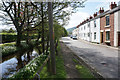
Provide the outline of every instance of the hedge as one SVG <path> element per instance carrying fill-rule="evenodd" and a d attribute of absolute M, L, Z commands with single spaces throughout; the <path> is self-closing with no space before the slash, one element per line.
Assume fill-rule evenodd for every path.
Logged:
<path fill-rule="evenodd" d="M 0 36 L 2 36 L 2 43 L 15 42 L 17 39 L 17 34 L 15 33 L 0 33 Z M 34 35 L 30 36 L 31 39 L 33 39 L 37 38 L 37 35 Z M 26 35 L 22 35 L 22 39 L 20 40 L 25 40 L 27 36 Z"/>
<path fill-rule="evenodd" d="M 2 46 L 2 53 L 1 51 L 0 55 L 2 55 L 2 57 L 5 57 L 15 53 L 23 51 L 23 52 L 36 46 L 40 44 L 41 43 L 40 39 L 36 44 L 36 40 L 35 42 L 34 40 L 30 42 L 28 46 L 28 44 L 25 43 L 27 42 L 21 42 L 21 46 L 23 47 L 20 48 L 15 46 L 15 43 L 11 44 L 8 45 L 10 46 L 6 46 L 4 45 L 0 46 L 1 48 Z"/>

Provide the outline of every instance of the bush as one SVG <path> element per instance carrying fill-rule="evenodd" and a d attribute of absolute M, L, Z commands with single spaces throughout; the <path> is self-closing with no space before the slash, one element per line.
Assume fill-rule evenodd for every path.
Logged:
<path fill-rule="evenodd" d="M 15 46 L 4 46 L 6 47 L 2 47 L 2 57 L 5 56 L 6 56 L 16 51 L 17 50 Z"/>
<path fill-rule="evenodd" d="M 31 49 L 37 45 L 35 41 L 32 41 L 29 45 L 25 43 L 27 42 L 21 42 L 21 47 L 17 47 L 16 48 L 15 43 L 10 43 L 2 44 L 0 47 L 2 47 L 2 52 L 0 54 L 3 56 L 1 57 L 5 57 L 11 54 L 13 54 L 17 52 L 25 51 L 26 50 Z"/>
<path fill-rule="evenodd" d="M 17 35 L 9 34 L 2 34 L 2 43 L 13 42 L 17 41 L 16 40 Z"/>

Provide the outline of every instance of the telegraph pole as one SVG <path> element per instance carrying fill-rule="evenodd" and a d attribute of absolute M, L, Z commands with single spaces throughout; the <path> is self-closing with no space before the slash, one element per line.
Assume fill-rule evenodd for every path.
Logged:
<path fill-rule="evenodd" d="M 55 50 L 54 41 L 54 37 L 53 24 L 53 15 L 52 2 L 48 2 L 48 11 L 49 25 L 49 32 L 50 46 L 50 50 L 51 62 L 52 74 L 55 75 L 56 73 L 56 68 L 55 55 Z"/>

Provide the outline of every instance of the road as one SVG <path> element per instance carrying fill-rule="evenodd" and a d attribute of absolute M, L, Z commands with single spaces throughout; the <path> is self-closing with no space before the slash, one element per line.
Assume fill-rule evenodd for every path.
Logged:
<path fill-rule="evenodd" d="M 97 70 L 104 78 L 118 78 L 118 50 L 113 48 L 108 48 L 110 47 L 103 46 L 99 44 L 93 44 L 92 42 L 92 44 L 89 42 L 81 40 L 72 40 L 71 38 L 67 37 L 63 37 L 61 40 L 72 50 L 75 54 L 84 60 L 91 66 Z"/>

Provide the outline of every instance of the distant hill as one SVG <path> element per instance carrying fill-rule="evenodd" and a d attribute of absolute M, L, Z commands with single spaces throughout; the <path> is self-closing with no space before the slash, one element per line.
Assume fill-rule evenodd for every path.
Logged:
<path fill-rule="evenodd" d="M 77 28 L 75 27 L 67 29 L 68 33 L 72 33 L 73 30 Z"/>

